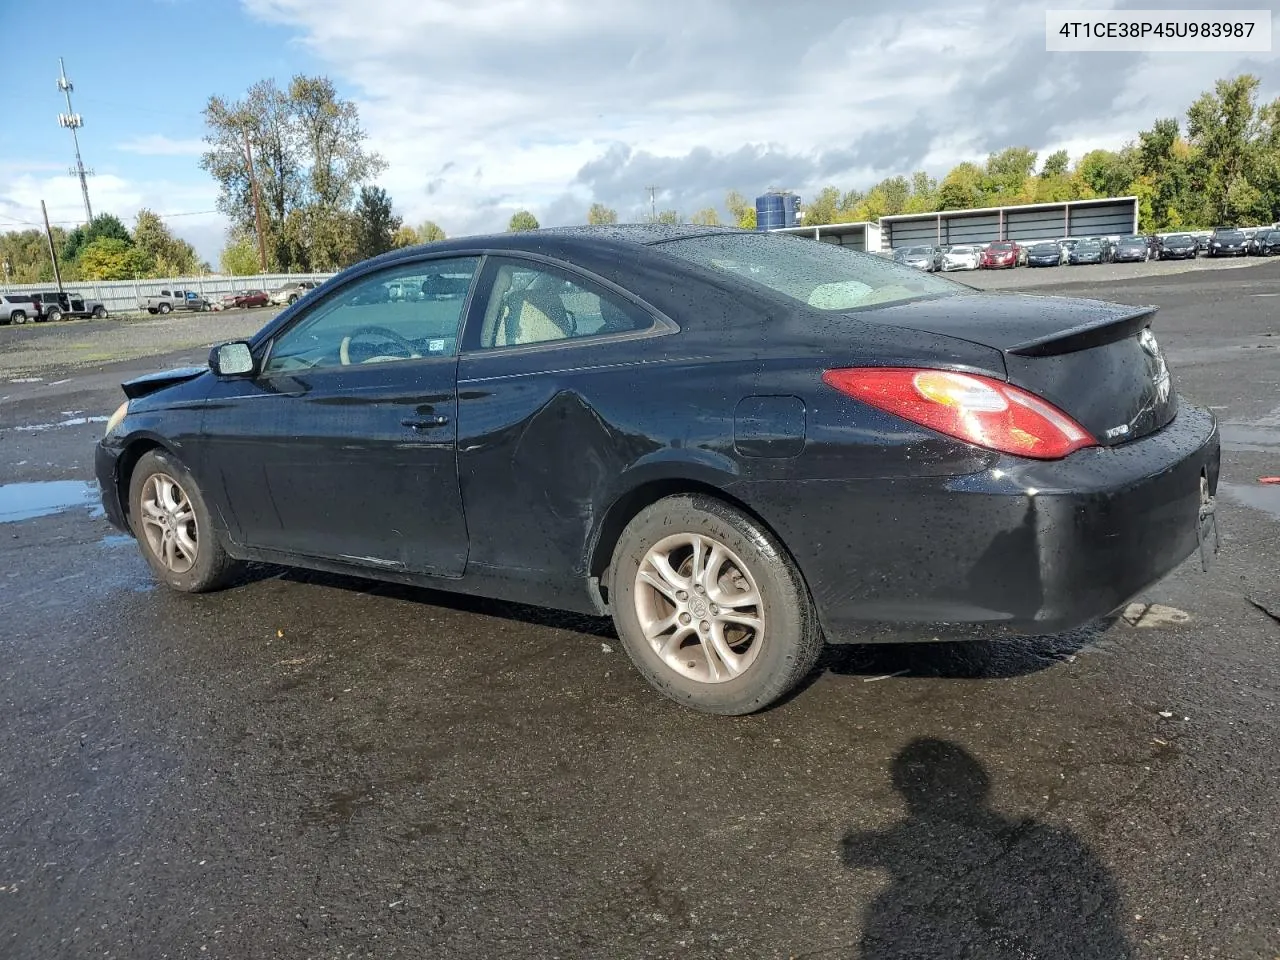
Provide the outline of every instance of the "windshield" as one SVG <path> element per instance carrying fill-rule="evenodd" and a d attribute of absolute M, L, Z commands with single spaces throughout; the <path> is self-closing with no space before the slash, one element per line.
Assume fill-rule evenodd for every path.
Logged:
<path fill-rule="evenodd" d="M 1146 246 L 1147 244 L 1144 238 L 1124 238 L 1119 245 L 1123 246 Z"/>
<path fill-rule="evenodd" d="M 1038 254 L 1056 254 L 1061 250 L 1056 243 L 1039 243 L 1032 248 L 1032 252 Z"/>
<path fill-rule="evenodd" d="M 744 233 L 730 233 L 674 240 L 654 245 L 658 250 L 766 288 L 817 309 L 832 311 L 845 311 L 878 304 L 897 303 L 932 296 L 960 294 L 969 288 L 893 262 L 889 259 L 799 237 Z"/>
<path fill-rule="evenodd" d="M 993 243 L 989 246 L 989 250 L 1000 252 L 1005 252 L 1013 250 L 1013 244 L 1006 242 L 996 242 L 998 243 Z"/>
<path fill-rule="evenodd" d="M 974 253 L 974 249 L 972 246 L 962 245 L 953 247 L 949 250 L 949 254 L 956 255 L 968 255 Z"/>
<path fill-rule="evenodd" d="M 1168 244 L 1184 245 L 1192 243 L 1192 238 L 1188 235 L 1176 235 L 1166 239 L 1165 242 Z"/>
<path fill-rule="evenodd" d="M 1101 246 L 1100 241 L 1095 239 L 1086 239 L 1078 242 L 1077 246 L 1084 248 L 1096 248 Z"/>
<path fill-rule="evenodd" d="M 924 257 L 932 255 L 932 248 L 925 246 L 908 247 L 904 251 L 904 256 L 913 257 Z"/>
<path fill-rule="evenodd" d="M 1216 235 L 1217 240 L 1229 242 L 1237 242 L 1244 239 L 1244 234 L 1240 231 L 1224 231 Z"/>

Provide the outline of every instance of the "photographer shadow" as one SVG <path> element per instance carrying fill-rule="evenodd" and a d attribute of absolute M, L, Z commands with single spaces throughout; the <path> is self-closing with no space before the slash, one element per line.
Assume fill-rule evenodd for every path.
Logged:
<path fill-rule="evenodd" d="M 906 801 L 907 819 L 887 830 L 849 833 L 842 842 L 842 860 L 849 869 L 885 871 L 891 883 L 865 910 L 860 957 L 864 960 L 1123 960 L 1134 956 L 1122 929 L 1122 903 L 1116 883 L 1102 863 L 1072 831 L 1026 819 L 1008 818 L 988 806 L 990 781 L 981 764 L 963 748 L 946 740 L 916 739 L 892 760 L 893 785 Z"/>

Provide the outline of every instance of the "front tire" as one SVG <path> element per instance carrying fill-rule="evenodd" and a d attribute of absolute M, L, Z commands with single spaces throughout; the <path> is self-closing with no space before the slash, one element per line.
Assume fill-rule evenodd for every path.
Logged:
<path fill-rule="evenodd" d="M 48 313 L 46 319 L 50 322 L 57 322 L 63 319 L 63 313 L 57 309 L 51 309 Z"/>
<path fill-rule="evenodd" d="M 160 450 L 152 450 L 140 457 L 131 477 L 129 496 L 130 524 L 144 556 L 157 579 L 178 591 L 192 593 L 210 591 L 223 586 L 238 573 L 239 564 L 227 555 L 211 523 L 210 512 L 192 475 L 176 458 Z"/>
<path fill-rule="evenodd" d="M 106 308 L 100 305 L 94 308 L 92 315 L 95 319 L 102 319 L 106 318 L 107 314 Z"/>
<path fill-rule="evenodd" d="M 667 497 L 641 511 L 628 525 L 616 545 L 610 571 L 610 602 L 620 640 L 637 669 L 663 696 L 704 713 L 741 716 L 763 709 L 788 693 L 813 669 L 824 644 L 809 592 L 789 555 L 755 520 L 722 502 L 702 494 Z"/>

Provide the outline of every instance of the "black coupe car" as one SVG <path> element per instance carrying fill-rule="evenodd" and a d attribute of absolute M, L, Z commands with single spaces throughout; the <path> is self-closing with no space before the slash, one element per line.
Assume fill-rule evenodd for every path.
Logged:
<path fill-rule="evenodd" d="M 1196 259 L 1198 250 L 1197 240 L 1188 234 L 1176 234 L 1162 238 L 1158 251 L 1158 259 L 1162 260 L 1169 259 Z"/>
<path fill-rule="evenodd" d="M 132 379 L 95 455 L 104 508 L 112 523 L 135 535 L 156 577 L 181 592 L 223 587 L 240 561 L 271 561 L 613 617 L 623 646 L 646 679 L 674 700 L 711 713 L 746 714 L 776 701 L 810 672 L 824 643 L 1034 634 L 1065 630 L 1108 614 L 1182 562 L 1207 535 L 1219 470 L 1219 431 L 1212 413 L 1180 403 L 1150 324 L 1155 310 L 1074 299 L 990 294 L 877 257 L 797 237 L 707 227 L 647 225 L 548 230 L 452 240 L 396 251 L 350 268 L 272 320 L 251 339 L 214 347 L 207 365 Z"/>
<path fill-rule="evenodd" d="M 1280 230 L 1272 229 L 1259 231 L 1256 240 L 1256 255 L 1263 256 L 1269 256 L 1280 255 Z"/>

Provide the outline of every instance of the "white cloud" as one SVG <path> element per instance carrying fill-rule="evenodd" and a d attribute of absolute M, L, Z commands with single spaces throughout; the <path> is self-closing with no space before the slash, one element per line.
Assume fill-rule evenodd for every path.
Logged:
<path fill-rule="evenodd" d="M 216 262 L 226 232 L 226 219 L 214 211 L 217 197 L 216 186 L 208 179 L 186 182 L 159 180 L 139 183 L 114 174 L 100 174 L 89 179 L 90 200 L 95 213 L 111 212 L 130 227 L 139 209 L 146 207 L 162 215 L 173 232 L 192 243 L 203 259 Z M 51 223 L 70 229 L 84 222 L 84 208 L 78 180 L 62 171 L 59 175 L 47 175 L 53 165 L 43 164 L 31 167 L 11 177 L 0 188 L 0 229 L 28 229 L 42 225 L 40 202 L 44 199 Z"/>
<path fill-rule="evenodd" d="M 139 136 L 116 144 L 115 148 L 122 151 L 141 155 L 156 156 L 197 156 L 204 152 L 207 146 L 201 139 L 174 139 L 161 134 L 149 134 Z"/>
<path fill-rule="evenodd" d="M 1001 5 L 997 17 L 983 0 L 901 0 L 891 8 L 800 0 L 784 5 L 746 0 L 514 0 L 484 3 L 443 0 L 242 0 L 251 15 L 286 26 L 357 97 L 372 144 L 391 164 L 382 181 L 410 222 L 430 216 L 452 233 L 501 228 L 512 211 L 526 205 L 544 217 L 582 217 L 593 198 L 615 205 L 626 219 L 647 210 L 646 184 L 664 188 L 663 203 L 688 213 L 738 188 L 749 196 L 774 185 L 812 192 L 825 183 L 864 188 L 881 177 L 924 167 L 935 173 L 1003 146 L 1023 143 L 1035 149 L 1117 147 L 1159 116 L 1181 116 L 1193 97 L 1242 65 L 1241 57 L 1045 54 L 1043 4 Z M 1275 96 L 1276 58 L 1263 57 Z"/>

